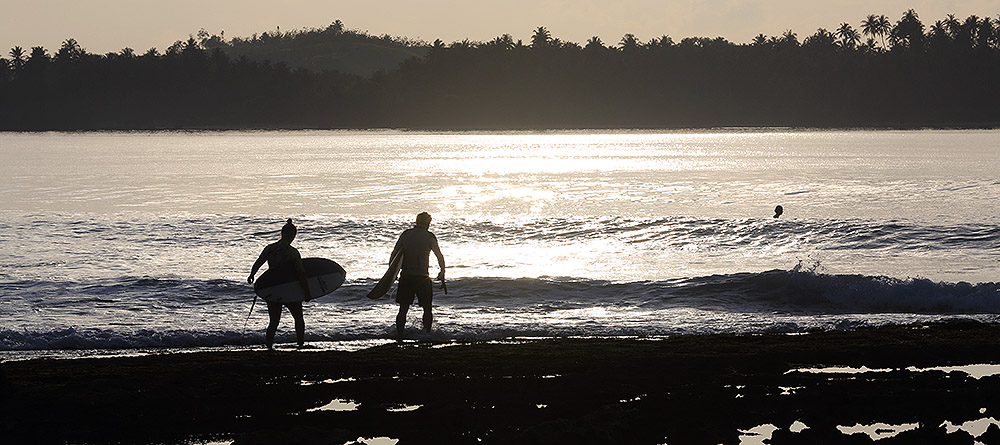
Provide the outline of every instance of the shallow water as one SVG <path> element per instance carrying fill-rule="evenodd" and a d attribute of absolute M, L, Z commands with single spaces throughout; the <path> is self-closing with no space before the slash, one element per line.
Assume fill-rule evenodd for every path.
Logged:
<path fill-rule="evenodd" d="M 384 270 L 393 241 L 419 211 L 429 211 L 449 265 L 449 295 L 435 295 L 437 328 L 427 339 L 494 338 L 513 336 L 650 336 L 719 332 L 800 331 L 966 317 L 996 321 L 999 310 L 1000 131 L 816 131 L 753 129 L 698 131 L 435 133 L 396 131 L 185 132 L 0 134 L 0 172 L 6 179 L 0 198 L 0 351 L 236 347 L 261 343 L 266 314 L 259 303 L 243 330 L 253 293 L 244 280 L 261 247 L 275 240 L 283 219 L 293 217 L 301 229 L 296 244 L 304 256 L 333 258 L 349 272 L 344 288 L 306 306 L 310 342 L 362 342 L 390 337 L 396 307 L 389 299 L 373 302 L 362 297 Z M 777 203 L 786 209 L 781 219 L 770 218 Z M 279 337 L 288 341 L 290 319 Z"/>

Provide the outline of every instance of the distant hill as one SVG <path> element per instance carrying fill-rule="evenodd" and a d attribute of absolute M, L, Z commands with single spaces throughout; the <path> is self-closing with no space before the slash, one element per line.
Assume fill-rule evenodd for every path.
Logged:
<path fill-rule="evenodd" d="M 378 71 L 388 72 L 396 69 L 404 61 L 413 57 L 423 57 L 428 53 L 429 45 L 423 42 L 385 35 L 376 37 L 361 31 L 345 29 L 341 21 L 337 20 L 324 29 L 312 29 L 283 32 L 279 30 L 258 34 L 248 37 L 237 37 L 227 41 L 220 36 L 210 35 L 204 31 L 199 32 L 198 39 L 205 49 L 220 48 L 231 58 L 237 59 L 243 56 L 252 61 L 282 63 L 292 68 L 303 68 L 314 72 L 335 71 L 367 77 Z"/>

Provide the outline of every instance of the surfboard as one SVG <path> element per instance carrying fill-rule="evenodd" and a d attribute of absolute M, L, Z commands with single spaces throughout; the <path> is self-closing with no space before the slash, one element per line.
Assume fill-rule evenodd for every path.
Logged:
<path fill-rule="evenodd" d="M 256 294 L 267 301 L 281 303 L 304 301 L 306 296 L 297 277 L 286 273 L 280 274 L 267 270 L 255 281 L 254 288 Z M 304 258 L 302 261 L 308 285 L 313 298 L 329 294 L 341 286 L 346 278 L 346 271 L 338 264 L 331 260 L 320 258 Z"/>
<path fill-rule="evenodd" d="M 388 269 L 373 289 L 366 295 L 371 299 L 378 299 L 385 295 L 389 290 L 396 279 L 401 267 L 403 254 L 402 249 L 391 258 Z"/>

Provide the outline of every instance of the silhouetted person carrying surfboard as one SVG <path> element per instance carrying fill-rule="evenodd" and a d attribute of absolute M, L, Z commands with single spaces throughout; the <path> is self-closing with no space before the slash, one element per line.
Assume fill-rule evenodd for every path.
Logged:
<path fill-rule="evenodd" d="M 432 325 L 432 303 L 433 285 L 428 273 L 430 252 L 435 252 L 440 270 L 436 280 L 441 281 L 444 290 L 445 268 L 445 260 L 434 234 L 429 231 L 431 217 L 426 211 L 417 215 L 414 227 L 406 230 L 401 234 L 392 252 L 391 259 L 401 252 L 402 258 L 396 300 L 400 305 L 396 320 L 397 336 L 402 336 L 409 307 L 413 302 L 415 297 L 423 310 L 423 329 L 429 333 Z"/>
<path fill-rule="evenodd" d="M 312 296 L 310 292 L 300 254 L 291 244 L 297 233 L 297 228 L 289 218 L 281 230 L 281 236 L 280 240 L 265 247 L 253 266 L 247 282 L 253 284 L 255 276 L 260 267 L 267 261 L 269 271 L 297 278 L 305 292 L 305 301 L 310 300 Z M 304 323 L 302 301 L 288 302 L 274 302 L 266 301 L 270 320 L 266 332 L 266 344 L 269 349 L 273 349 L 274 339 L 281 315 L 283 306 L 287 307 L 295 320 L 295 329 L 298 347 L 304 346 Z"/>

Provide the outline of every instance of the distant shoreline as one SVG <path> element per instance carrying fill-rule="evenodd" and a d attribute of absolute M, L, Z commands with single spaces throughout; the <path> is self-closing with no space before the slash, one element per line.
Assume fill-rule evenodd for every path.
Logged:
<path fill-rule="evenodd" d="M 230 126 L 180 127 L 116 128 L 10 130 L 0 130 L 0 134 L 7 133 L 75 133 L 98 132 L 211 132 L 298 131 L 388 131 L 411 132 L 538 132 L 611 131 L 663 131 L 676 132 L 699 131 L 888 131 L 955 130 L 1000 130 L 1000 122 L 987 124 L 898 125 L 878 126 L 776 126 L 772 125 L 722 126 L 688 126 L 632 127 L 624 126 L 562 127 L 439 127 L 321 127 L 299 126 Z"/>
<path fill-rule="evenodd" d="M 686 37 L 676 42 L 666 35 L 644 42 L 627 33 L 620 42 L 603 42 L 596 37 L 583 44 L 560 40 L 540 25 L 527 43 L 505 34 L 487 42 L 427 43 L 348 30 L 339 21 L 323 29 L 264 33 L 248 38 L 227 39 L 204 31 L 172 45 L 161 53 L 153 47 L 142 54 L 128 47 L 117 53 L 92 54 L 71 37 L 57 49 L 13 47 L 0 64 L 0 128 L 7 130 L 67 130 L 303 128 L 388 128 L 478 130 L 577 128 L 690 128 L 749 125 L 836 128 L 994 127 L 1000 124 L 1000 86 L 1000 49 L 995 21 L 971 16 L 963 22 L 950 15 L 927 27 L 913 10 L 907 10 L 894 25 L 887 17 L 870 15 L 858 27 L 841 22 L 835 32 L 822 28 L 802 39 L 790 30 L 779 36 L 758 35 L 749 43 L 733 43 L 722 38 Z"/>

